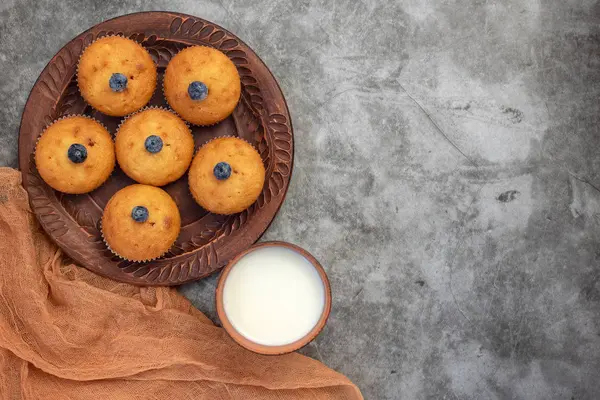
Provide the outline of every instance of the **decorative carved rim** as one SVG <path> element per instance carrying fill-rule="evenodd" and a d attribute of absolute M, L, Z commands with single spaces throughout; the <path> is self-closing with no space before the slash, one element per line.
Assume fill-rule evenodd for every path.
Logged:
<path fill-rule="evenodd" d="M 143 285 L 176 285 L 204 277 L 218 270 L 235 256 L 258 240 L 272 221 L 284 201 L 293 168 L 293 131 L 287 105 L 278 84 L 266 66 L 250 48 L 234 35 L 217 25 L 199 18 L 179 13 L 161 12 L 146 12 L 126 15 L 103 22 L 84 32 L 68 43 L 54 56 L 40 75 L 31 91 L 22 116 L 19 141 L 19 163 L 32 208 L 45 231 L 75 261 L 95 272 L 119 281 Z M 244 212 L 226 217 L 207 214 L 183 227 L 182 232 L 173 248 L 163 258 L 147 263 L 137 263 L 121 260 L 110 252 L 102 240 L 99 228 L 102 207 L 91 195 L 81 198 L 56 192 L 40 178 L 33 159 L 36 141 L 47 125 L 62 116 L 79 112 L 96 112 L 89 107 L 77 111 L 82 102 L 77 88 L 75 76 L 78 59 L 83 49 L 97 38 L 113 34 L 120 34 L 135 40 L 147 48 L 161 71 L 176 52 L 190 45 L 208 45 L 219 49 L 228 55 L 237 66 L 242 82 L 242 98 L 232 117 L 236 133 L 257 146 L 267 170 L 265 186 L 257 202 Z M 194 127 L 201 133 L 207 128 Z"/>

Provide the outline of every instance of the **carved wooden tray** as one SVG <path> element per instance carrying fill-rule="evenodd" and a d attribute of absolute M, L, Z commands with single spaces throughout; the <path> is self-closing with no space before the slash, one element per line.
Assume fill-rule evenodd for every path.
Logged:
<path fill-rule="evenodd" d="M 25 105 L 20 128 L 19 147 L 19 162 L 24 184 L 29 194 L 31 206 L 45 231 L 73 260 L 93 271 L 116 280 L 143 285 L 175 285 L 207 276 L 222 267 L 233 257 L 253 244 L 269 226 L 284 200 L 291 175 L 293 162 L 293 134 L 288 109 L 278 84 L 266 66 L 252 50 L 234 35 L 213 23 L 189 15 L 163 12 L 147 12 L 127 15 L 103 22 L 74 38 L 54 56 L 38 78 Z M 106 116 L 88 106 L 79 94 L 76 82 L 76 65 L 83 49 L 96 38 L 112 34 L 120 34 L 135 40 L 148 49 L 158 66 L 159 81 L 150 105 L 167 106 L 162 94 L 162 79 L 167 62 L 180 50 L 191 45 L 207 45 L 222 50 L 236 64 L 242 81 L 242 97 L 232 116 L 213 127 L 192 127 L 197 147 L 214 137 L 229 135 L 240 136 L 257 147 L 267 170 L 265 186 L 257 202 L 244 212 L 229 216 L 220 216 L 209 213 L 195 203 L 187 188 L 187 175 L 164 188 L 177 202 L 182 216 L 182 229 L 178 240 L 166 255 L 150 263 L 137 263 L 124 261 L 112 255 L 102 240 L 99 227 L 102 211 L 111 195 L 121 188 L 134 183 L 117 167 L 108 182 L 88 195 L 69 195 L 54 191 L 40 177 L 32 159 L 36 140 L 46 126 L 61 116 L 84 113 L 98 119 L 114 134 L 120 118 Z"/>

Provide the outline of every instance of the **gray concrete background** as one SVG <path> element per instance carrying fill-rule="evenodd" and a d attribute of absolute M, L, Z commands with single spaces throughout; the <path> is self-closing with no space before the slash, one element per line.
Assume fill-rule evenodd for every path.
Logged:
<path fill-rule="evenodd" d="M 225 1 L 26 1 L 3 0 L 0 6 L 0 164 L 16 167 L 18 122 L 27 96 L 38 74 L 58 49 L 78 33 L 105 19 L 140 10 L 175 10 L 203 17 L 230 29 L 256 50 L 280 81 L 292 114 L 296 140 L 295 170 L 286 202 L 265 238 L 290 241 L 306 248 L 321 260 L 330 275 L 335 298 L 328 327 L 304 352 L 349 376 L 361 387 L 367 399 L 600 399 L 600 101 L 600 2 L 588 0 L 478 0 L 458 1 L 408 0 L 391 3 L 346 0 L 286 1 L 281 0 Z M 181 288 L 197 307 L 214 317 L 214 278 Z"/>

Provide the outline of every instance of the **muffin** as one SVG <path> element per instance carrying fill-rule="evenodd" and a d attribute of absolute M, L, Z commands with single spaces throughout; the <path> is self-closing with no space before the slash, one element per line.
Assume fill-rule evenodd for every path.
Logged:
<path fill-rule="evenodd" d="M 106 205 L 102 218 L 102 234 L 107 245 L 114 253 L 125 259 L 133 261 L 148 261 L 161 256 L 172 246 L 179 234 L 181 223 L 179 211 L 175 202 L 165 190 L 152 186 L 137 184 L 125 187 L 114 194 Z"/>
<path fill-rule="evenodd" d="M 265 178 L 265 169 L 259 154 L 250 144 L 241 139 L 232 137 L 221 137 L 213 140 L 204 145 L 198 152 L 192 162 L 189 173 L 189 187 L 194 198 L 204 209 L 217 214 L 231 214 L 243 211 L 255 202 L 262 190 Z"/>
<path fill-rule="evenodd" d="M 97 188 L 105 182 L 112 172 L 115 164 L 115 157 L 114 144 L 108 131 L 98 122 L 88 117 L 82 116 L 70 116 L 54 122 L 43 132 L 37 143 L 35 153 L 35 162 L 40 175 L 45 182 L 54 189 L 65 193 L 80 194 L 89 192 Z"/>
<path fill-rule="evenodd" d="M 189 167 L 194 153 L 194 140 L 191 132 L 186 123 L 173 113 L 164 109 L 156 108 L 149 108 L 133 115 L 125 120 L 119 127 L 115 140 L 117 160 L 122 170 L 131 178 L 140 183 L 158 186 L 163 186 L 180 178 Z"/>
<path fill-rule="evenodd" d="M 112 116 L 124 116 L 140 109 L 149 102 L 156 87 L 157 73 L 156 67 L 149 53 L 139 44 L 135 41 L 118 36 L 109 36 L 98 39 L 85 49 L 79 61 L 77 76 L 80 91 L 84 99 L 93 107 L 103 113 Z"/>
<path fill-rule="evenodd" d="M 197 125 L 211 125 L 222 121 L 232 113 L 238 102 L 241 91 L 240 77 L 234 64 L 225 54 L 213 48 L 201 46 L 195 46 L 184 49 L 171 59 L 167 67 L 164 78 L 164 94 L 169 105 L 181 116 L 190 123 Z"/>

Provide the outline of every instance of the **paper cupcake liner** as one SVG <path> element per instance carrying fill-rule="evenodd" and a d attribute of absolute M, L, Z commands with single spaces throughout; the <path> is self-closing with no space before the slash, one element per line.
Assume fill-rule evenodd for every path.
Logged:
<path fill-rule="evenodd" d="M 85 102 L 95 110 L 105 115 L 108 115 L 99 110 L 89 103 L 83 94 L 80 87 L 79 82 L 79 68 L 81 59 L 86 50 L 93 44 L 97 41 L 101 39 L 112 37 L 119 37 L 130 41 L 135 43 L 140 46 L 149 54 L 148 50 L 141 45 L 141 44 L 136 41 L 124 36 L 125 35 L 110 34 L 112 35 L 105 35 L 101 37 L 98 37 L 91 42 L 84 48 L 82 50 L 79 56 L 76 67 L 76 76 L 77 86 L 79 93 Z M 157 69 L 159 68 L 153 61 Z M 157 78 L 158 81 L 158 75 Z"/>
<path fill-rule="evenodd" d="M 213 141 L 218 139 L 227 138 L 232 138 L 241 140 L 247 143 L 258 153 L 258 149 L 251 143 L 245 139 L 238 136 L 228 135 L 223 135 L 225 136 L 220 136 L 209 139 L 200 146 L 198 148 L 195 152 L 194 155 L 195 156 L 198 150 Z"/>
<path fill-rule="evenodd" d="M 162 91 L 163 97 L 169 108 L 183 120 L 193 126 L 202 127 L 211 127 L 216 125 L 224 120 L 232 114 L 233 112 L 221 120 L 212 124 L 195 124 L 187 120 L 175 110 L 168 100 L 165 92 L 165 88 L 164 77 L 166 74 L 166 67 L 165 69 L 165 73 L 163 76 L 162 85 Z M 170 63 L 180 52 L 190 48 L 197 47 L 204 47 L 219 51 L 220 51 L 224 54 L 221 50 L 215 48 L 210 46 L 198 45 L 193 45 L 180 50 L 173 56 L 169 62 Z M 167 67 L 168 69 L 168 64 Z"/>
<path fill-rule="evenodd" d="M 140 260 L 133 260 L 125 257 L 113 250 L 107 241 L 104 235 L 103 228 L 102 217 L 100 220 L 100 231 L 102 239 L 108 250 L 114 255 L 120 259 L 126 261 L 138 263 L 145 263 L 154 261 L 162 257 L 167 254 L 173 245 L 177 241 L 177 237 L 173 242 L 168 249 L 158 256 L 157 257 Z"/>
<path fill-rule="evenodd" d="M 100 121 L 95 118 L 92 117 L 84 114 L 68 114 L 60 117 L 54 120 L 49 124 L 42 130 L 41 134 L 39 134 L 37 139 L 36 142 L 36 146 L 37 148 L 37 143 L 41 137 L 47 130 L 49 127 L 62 120 L 71 118 L 76 117 L 83 117 L 98 123 L 99 124 L 110 134 L 110 132 L 106 126 Z"/>
<path fill-rule="evenodd" d="M 190 170 L 196 156 L 200 149 L 216 139 L 229 138 L 233 138 L 241 140 L 247 143 L 260 155 L 260 154 L 254 145 L 253 145 L 246 140 L 242 138 L 235 136 L 227 135 L 225 136 L 221 136 L 210 139 L 203 144 L 197 149 L 195 151 L 190 168 Z M 199 205 L 204 208 L 200 203 L 196 198 L 193 193 L 190 186 L 189 173 L 189 168 L 188 171 L 188 191 L 194 200 Z M 216 215 L 222 215 L 224 216 L 237 214 L 238 213 L 226 214 L 222 214 L 209 210 L 205 208 L 209 212 Z M 248 208 L 252 206 L 246 207 Z"/>
<path fill-rule="evenodd" d="M 151 105 L 149 106 L 145 106 L 139 110 L 127 115 L 127 116 L 123 117 L 117 127 L 115 135 L 115 139 L 123 124 L 132 117 L 145 111 L 153 109 L 165 111 L 170 113 L 178 117 L 181 121 L 185 123 L 185 124 L 192 135 L 191 125 L 173 110 L 169 108 L 162 106 L 157 106 Z"/>
<path fill-rule="evenodd" d="M 148 105 L 126 116 L 122 117 L 122 118 L 117 127 L 115 134 L 115 139 L 122 125 L 129 119 L 136 115 L 148 110 L 152 110 L 152 109 L 165 111 L 173 114 L 179 118 L 180 120 L 184 122 L 191 134 L 192 134 L 192 130 L 190 124 L 179 115 L 173 110 L 167 107 L 161 106 Z"/>
<path fill-rule="evenodd" d="M 108 132 L 112 139 L 110 132 L 106 126 L 100 121 L 94 118 L 84 114 L 69 114 L 60 117 L 48 124 L 37 137 L 33 153 L 34 163 L 36 168 L 39 173 L 39 169 L 35 161 L 35 157 L 37 150 L 38 145 L 41 138 L 51 126 L 60 121 L 63 120 L 75 117 L 83 117 L 87 119 L 91 120 L 99 124 Z M 111 171 L 107 178 L 97 187 L 88 192 L 82 193 L 75 193 L 78 194 L 82 194 L 89 193 L 94 190 L 106 183 L 114 173 L 116 168 L 115 169 L 117 162 L 115 153 L 115 162 Z M 59 190 L 52 188 L 62 193 L 66 193 Z M 70 194 L 75 194 L 73 193 L 67 193 Z M 113 144 L 114 146 L 114 139 Z"/>

